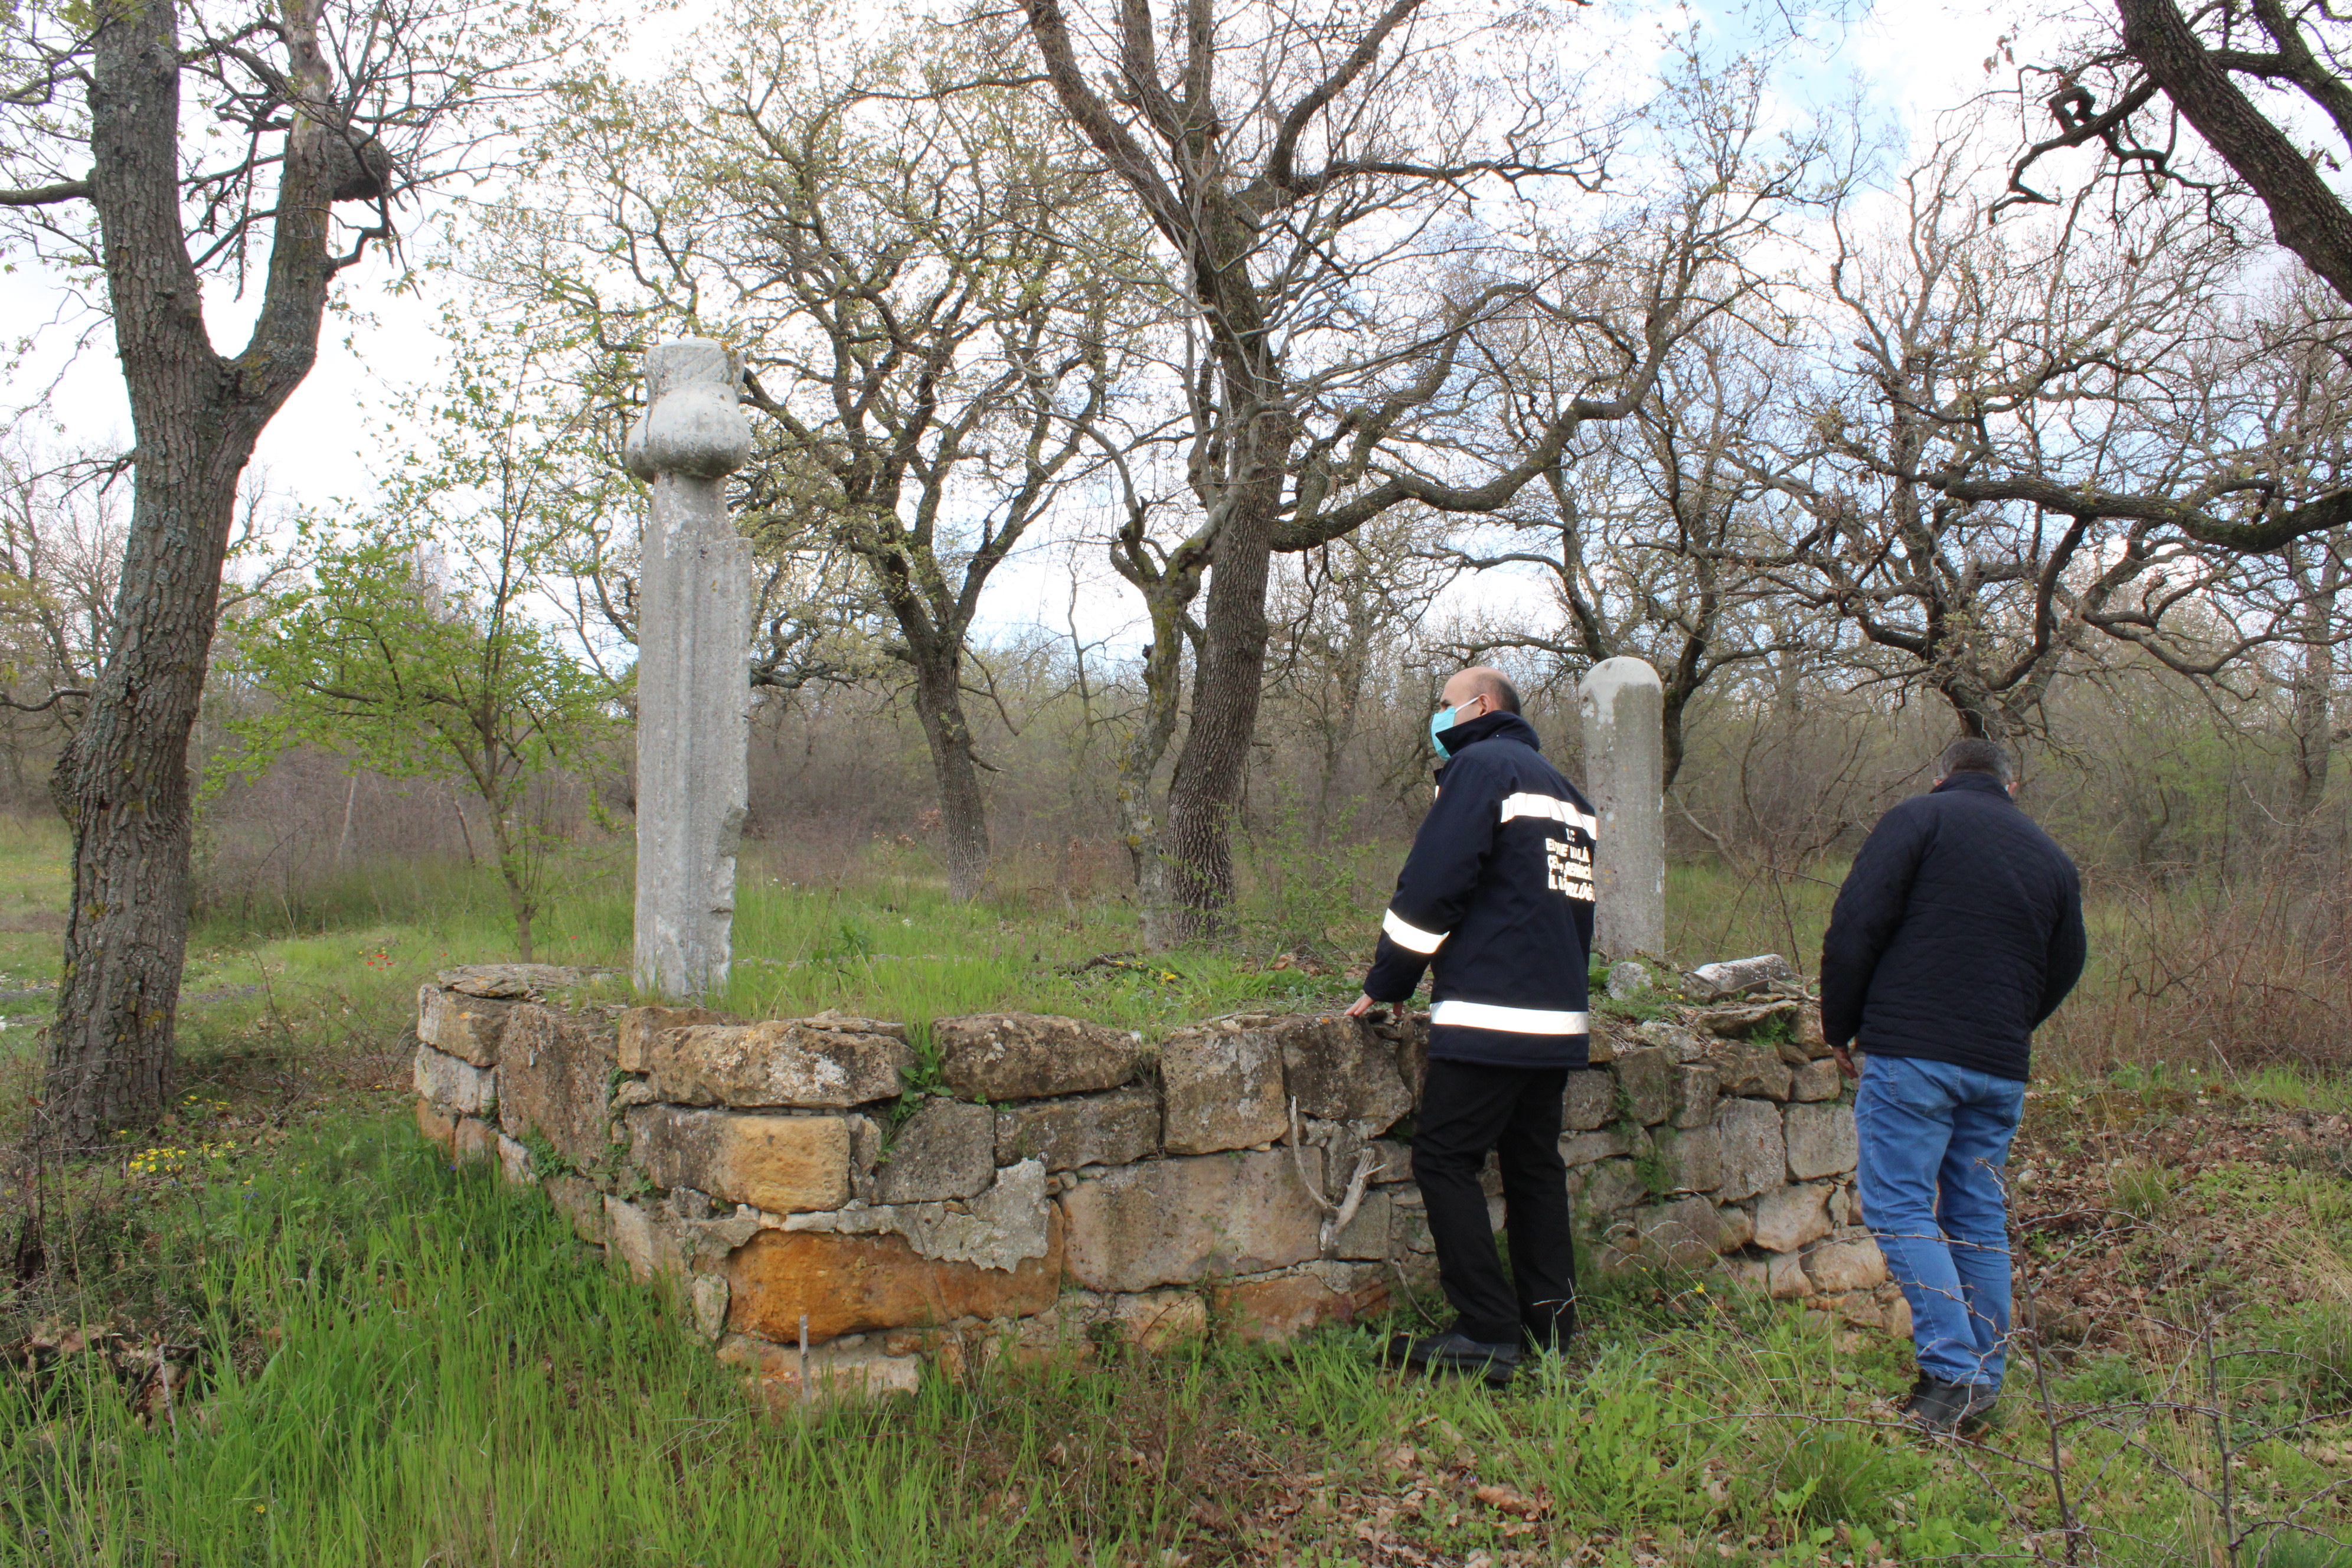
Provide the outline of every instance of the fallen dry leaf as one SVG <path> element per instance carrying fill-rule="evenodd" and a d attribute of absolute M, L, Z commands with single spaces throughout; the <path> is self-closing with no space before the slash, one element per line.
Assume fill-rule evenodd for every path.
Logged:
<path fill-rule="evenodd" d="M 1478 1488 L 1475 1494 L 1477 1500 L 1494 1509 L 1523 1518 L 1533 1518 L 1544 1511 L 1544 1505 L 1507 1486 L 1490 1483 Z"/>

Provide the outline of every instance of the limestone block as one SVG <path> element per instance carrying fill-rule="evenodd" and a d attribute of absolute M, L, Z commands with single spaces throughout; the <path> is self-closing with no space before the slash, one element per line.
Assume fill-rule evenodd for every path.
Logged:
<path fill-rule="evenodd" d="M 869 1205 L 875 1202 L 876 1175 L 886 1143 L 887 1129 L 883 1120 L 866 1114 L 852 1114 L 846 1118 L 849 1123 L 851 1142 L 851 1182 L 854 1201 Z"/>
<path fill-rule="evenodd" d="M 1600 1237 L 1593 1252 L 1594 1268 L 1606 1279 L 1649 1270 L 1654 1264 L 1642 1250 L 1640 1235 L 1629 1222 L 1617 1226 Z"/>
<path fill-rule="evenodd" d="M 425 1044 L 478 1067 L 491 1067 L 497 1064 L 499 1038 L 512 1004 L 474 997 L 428 984 L 419 989 L 417 1035 Z"/>
<path fill-rule="evenodd" d="M 726 1015 L 711 1009 L 699 1007 L 638 1006 L 623 1010 L 615 1020 L 618 1066 L 625 1073 L 644 1073 L 649 1070 L 654 1037 L 669 1029 L 730 1023 Z"/>
<path fill-rule="evenodd" d="M 1703 1011 L 1693 1017 L 1696 1027 L 1723 1039 L 1750 1039 L 1782 1061 L 1810 1059 L 1804 1051 L 1782 1043 L 1768 1046 L 1750 1038 L 1777 1023 L 1792 1034 L 1801 1005 L 1795 998 L 1775 997 L 1754 1001 L 1740 1002 Z"/>
<path fill-rule="evenodd" d="M 994 1179 L 995 1113 L 991 1107 L 932 1096 L 896 1131 L 876 1175 L 877 1202 L 891 1205 L 969 1197 L 984 1191 Z"/>
<path fill-rule="evenodd" d="M 415 1116 L 421 1136 L 440 1148 L 445 1155 L 454 1154 L 455 1137 L 458 1120 L 457 1116 L 438 1110 L 428 1100 L 420 1098 L 415 1104 Z"/>
<path fill-rule="evenodd" d="M 1002 1164 L 1033 1157 L 1042 1159 L 1048 1171 L 1068 1170 L 1092 1164 L 1122 1165 L 1159 1152 L 1160 1110 L 1157 1091 L 1149 1086 L 1138 1086 L 1094 1095 L 1015 1102 L 994 1110 L 995 1160 Z"/>
<path fill-rule="evenodd" d="M 530 963 L 507 963 L 456 967 L 440 971 L 436 976 L 438 986 L 474 998 L 513 1001 L 542 1001 L 551 995 L 571 991 L 614 971 L 589 966 L 568 966 Z"/>
<path fill-rule="evenodd" d="M 730 1203 L 747 1203 L 772 1215 L 836 1209 L 849 1199 L 852 1131 L 845 1117 L 761 1114 L 655 1105 L 626 1112 L 633 1163 L 661 1188 L 691 1188 Z"/>
<path fill-rule="evenodd" d="M 903 1073 L 913 1067 L 913 1052 L 904 1040 L 887 1034 L 831 1027 L 807 1020 L 781 1020 L 747 1025 L 703 1025 L 653 1033 L 646 1040 L 646 1070 L 660 1100 L 681 1105 L 750 1108 L 839 1109 L 898 1096 Z"/>
<path fill-rule="evenodd" d="M 1619 1051 L 1612 1068 L 1634 1121 L 1651 1127 L 1667 1120 L 1675 1108 L 1678 1085 L 1678 1065 L 1671 1052 L 1661 1047 L 1652 1047 Z"/>
<path fill-rule="evenodd" d="M 535 1185 L 536 1182 L 530 1152 L 525 1145 L 501 1133 L 497 1138 L 497 1154 L 503 1180 L 510 1185 Z"/>
<path fill-rule="evenodd" d="M 1890 1285 L 1881 1288 L 1878 1293 L 1881 1305 L 1883 1325 L 1890 1335 L 1905 1339 L 1913 1337 L 1914 1327 L 1911 1308 L 1907 1298 L 1895 1287 Z"/>
<path fill-rule="evenodd" d="M 1715 1057 L 1723 1093 L 1782 1101 L 1789 1098 L 1792 1072 L 1769 1047 L 1745 1043 L 1727 1044 Z"/>
<path fill-rule="evenodd" d="M 1610 1073 L 1599 1070 L 1570 1071 L 1563 1099 L 1563 1129 L 1573 1131 L 1589 1131 L 1605 1126 L 1614 1113 L 1614 1086 Z"/>
<path fill-rule="evenodd" d="M 1687 1130 L 1660 1128 L 1654 1135 L 1667 1191 L 1681 1193 L 1706 1193 L 1715 1191 L 1722 1183 L 1722 1156 L 1720 1133 L 1709 1127 Z"/>
<path fill-rule="evenodd" d="M 1031 1316 L 1053 1306 L 1063 1270 L 1062 1229 L 1050 1214 L 1046 1253 L 1007 1270 L 923 1258 L 906 1237 L 762 1229 L 729 1258 L 725 1271 L 731 1290 L 727 1324 L 731 1331 L 782 1342 L 797 1340 L 801 1314 L 808 1314 L 813 1342 L 877 1329 L 945 1324 L 961 1317 Z"/>
<path fill-rule="evenodd" d="M 1634 1228 L 1640 1239 L 1640 1250 L 1646 1262 L 1685 1268 L 1701 1267 L 1714 1263 L 1719 1248 L 1720 1234 L 1715 1206 L 1703 1198 L 1691 1197 L 1641 1207 L 1634 1215 Z"/>
<path fill-rule="evenodd" d="M 945 1080 L 958 1097 L 1000 1102 L 1093 1091 L 1120 1087 L 1141 1076 L 1152 1056 L 1138 1035 L 1077 1020 L 1034 1014 L 1010 1013 L 942 1018 L 932 1024 L 932 1038 L 942 1058 Z"/>
<path fill-rule="evenodd" d="M 1401 1142 L 1388 1139 L 1367 1140 L 1364 1145 L 1375 1157 L 1375 1171 L 1370 1179 L 1374 1184 L 1395 1184 L 1412 1181 L 1411 1146 Z M 1341 1173 L 1353 1170 L 1351 1163 L 1344 1167 L 1333 1164 L 1328 1166 Z"/>
<path fill-rule="evenodd" d="M 1800 1300 L 1811 1297 L 1814 1292 L 1813 1285 L 1802 1268 L 1800 1258 L 1793 1253 L 1775 1253 L 1766 1260 L 1768 1291 L 1774 1300 Z"/>
<path fill-rule="evenodd" d="M 804 1399 L 870 1399 L 897 1394 L 911 1395 L 919 1390 L 922 1363 L 919 1354 L 895 1353 L 888 1346 L 862 1339 L 841 1344 L 813 1344 L 803 1359 L 796 1343 L 797 1323 L 793 1343 L 776 1343 L 753 1336 L 728 1332 L 721 1340 L 715 1356 L 720 1364 L 749 1373 L 758 1393 L 773 1406 L 792 1406 Z M 809 1387 L 800 1386 L 804 1365 Z"/>
<path fill-rule="evenodd" d="M 607 1194 L 604 1198 L 604 1227 L 608 1247 L 625 1263 L 634 1278 L 642 1282 L 658 1276 L 681 1273 L 685 1258 L 670 1223 L 647 1207 Z"/>
<path fill-rule="evenodd" d="M 1634 1038 L 1643 1044 L 1667 1049 L 1677 1063 L 1688 1063 L 1700 1059 L 1709 1048 L 1697 1036 L 1680 1025 L 1664 1020 L 1652 1020 L 1639 1025 L 1633 1032 Z"/>
<path fill-rule="evenodd" d="M 1813 1304 L 1816 1309 L 1825 1308 L 1838 1320 L 1859 1327 L 1880 1328 L 1884 1326 L 1884 1315 L 1880 1305 L 1869 1290 L 1818 1295 Z M 1816 1281 L 1816 1290 L 1825 1290 L 1826 1287 Z"/>
<path fill-rule="evenodd" d="M 541 1184 L 555 1209 L 569 1221 L 576 1237 L 583 1242 L 602 1246 L 606 1240 L 603 1194 L 577 1175 L 562 1174 L 545 1177 Z"/>
<path fill-rule="evenodd" d="M 1289 1150 L 1169 1159 L 1111 1170 L 1063 1194 L 1057 1201 L 1068 1227 L 1068 1273 L 1088 1289 L 1124 1292 L 1189 1282 L 1207 1276 L 1256 1273 L 1318 1257 L 1321 1214 L 1303 1189 Z M 1308 1151 L 1309 1169 L 1318 1178 L 1316 1151 Z"/>
<path fill-rule="evenodd" d="M 1781 1187 L 1762 1196 L 1756 1207 L 1754 1243 L 1769 1251 L 1792 1253 L 1828 1235 L 1831 1228 L 1825 1207 L 1829 1188 L 1816 1185 Z"/>
<path fill-rule="evenodd" d="M 1608 1128 L 1596 1131 L 1562 1135 L 1559 1146 L 1563 1162 L 1572 1167 L 1612 1158 L 1626 1156 L 1634 1151 L 1627 1131 L 1621 1128 Z"/>
<path fill-rule="evenodd" d="M 1715 1121 L 1721 1142 L 1723 1180 L 1717 1193 L 1720 1199 L 1731 1201 L 1751 1197 L 1780 1185 L 1785 1179 L 1786 1156 L 1780 1107 L 1768 1101 L 1732 1098 L 1718 1102 Z"/>
<path fill-rule="evenodd" d="M 1621 1216 L 1649 1197 L 1648 1191 L 1628 1160 L 1610 1159 L 1586 1168 L 1580 1189 L 1576 1192 L 1579 1214 L 1585 1217 L 1589 1228 L 1599 1229 L 1607 1222 Z"/>
<path fill-rule="evenodd" d="M 1828 1101 L 1837 1098 L 1842 1089 L 1842 1076 L 1834 1060 L 1831 1058 L 1809 1061 L 1793 1071 L 1790 1097 L 1793 1100 L 1803 1102 Z"/>
<path fill-rule="evenodd" d="M 1428 1015 L 1412 1013 L 1408 1007 L 1398 1010 L 1391 1023 L 1381 1029 L 1384 1037 L 1392 1035 L 1396 1042 L 1396 1058 L 1399 1073 L 1411 1093 L 1413 1110 L 1418 1110 L 1426 1076 L 1428 1036 Z"/>
<path fill-rule="evenodd" d="M 1801 1181 L 1853 1171 L 1858 1160 L 1858 1138 L 1853 1108 L 1843 1103 L 1791 1104 L 1787 1110 L 1786 1129 L 1787 1158 L 1790 1175 Z"/>
<path fill-rule="evenodd" d="M 1121 1342 L 1151 1352 L 1164 1351 L 1174 1344 L 1204 1337 L 1208 1328 L 1208 1303 L 1198 1290 L 1167 1289 L 1111 1298 L 1106 1316 Z"/>
<path fill-rule="evenodd" d="M 1811 1058 L 1803 1048 L 1787 1038 L 1772 1043 L 1772 1049 L 1780 1061 L 1791 1068 L 1792 1073 L 1811 1065 Z M 1792 1082 L 1792 1098 L 1803 1098 L 1794 1094 Z"/>
<path fill-rule="evenodd" d="M 1711 1001 L 1744 995 L 1773 985 L 1794 984 L 1799 980 L 1792 967 L 1779 954 L 1769 953 L 1754 957 L 1704 964 L 1691 972 L 1685 986 L 1690 994 L 1700 1000 Z"/>
<path fill-rule="evenodd" d="M 1341 1016 L 1296 1018 L 1276 1026 L 1287 1095 L 1297 1100 L 1301 1114 L 1326 1120 L 1360 1123 L 1375 1130 L 1389 1128 L 1412 1110 L 1412 1096 L 1398 1068 L 1394 1041 L 1383 1037 L 1368 1023 Z"/>
<path fill-rule="evenodd" d="M 1617 1036 L 1615 1021 L 1603 1015 L 1594 1014 L 1590 1016 L 1587 1051 L 1588 1066 L 1591 1068 L 1604 1068 L 1612 1064 L 1622 1043 Z"/>
<path fill-rule="evenodd" d="M 1285 1341 L 1300 1331 L 1326 1322 L 1349 1322 L 1379 1313 L 1389 1305 L 1390 1289 L 1385 1270 L 1377 1265 L 1315 1261 L 1289 1272 L 1221 1284 L 1212 1291 L 1213 1314 L 1223 1331 L 1246 1342 Z"/>
<path fill-rule="evenodd" d="M 1269 1142 L 1286 1136 L 1289 1123 L 1284 1089 L 1281 1043 L 1271 1031 L 1229 1026 L 1178 1030 L 1162 1041 L 1160 1050 L 1163 1115 L 1162 1144 L 1170 1154 L 1204 1154 Z"/>
<path fill-rule="evenodd" d="M 1737 1205 L 1727 1204 L 1719 1206 L 1717 1211 L 1718 1228 L 1718 1247 L 1725 1254 L 1736 1251 L 1749 1245 L 1754 1240 L 1754 1216 L 1748 1209 Z"/>
<path fill-rule="evenodd" d="M 1742 1289 L 1762 1293 L 1769 1290 L 1769 1265 L 1762 1259 L 1731 1258 L 1727 1261 L 1728 1277 L 1733 1284 Z"/>
<path fill-rule="evenodd" d="M 499 1133 L 493 1123 L 478 1117 L 460 1117 L 457 1121 L 454 1132 L 452 1152 L 454 1163 L 461 1164 L 488 1162 L 497 1158 Z"/>
<path fill-rule="evenodd" d="M 730 1289 L 725 1278 L 715 1275 L 697 1275 L 691 1281 L 690 1309 L 697 1331 L 706 1340 L 718 1341 L 724 1332 Z"/>
<path fill-rule="evenodd" d="M 593 1166 L 607 1158 L 611 1137 L 608 1097 L 617 1064 L 612 1023 L 601 1016 L 567 1013 L 535 1005 L 518 1005 L 509 1016 L 501 1044 L 499 1116 L 501 1124 L 512 1136 L 537 1133 L 576 1166 Z"/>
<path fill-rule="evenodd" d="M 1394 1194 L 1391 1216 L 1390 1254 L 1391 1258 L 1434 1254 L 1434 1242 L 1429 1229 L 1424 1205 L 1417 1190 L 1404 1190 Z"/>
<path fill-rule="evenodd" d="M 679 1218 L 673 1210 L 665 1219 L 675 1249 L 685 1271 L 697 1276 L 722 1271 L 728 1257 L 763 1228 L 760 1218 L 747 1213 L 699 1220 Z"/>
<path fill-rule="evenodd" d="M 1885 1257 L 1874 1240 L 1824 1241 L 1803 1255 L 1806 1272 L 1820 1290 L 1829 1292 L 1871 1289 L 1888 1279 Z"/>
<path fill-rule="evenodd" d="M 1706 1127 L 1713 1121 L 1718 1091 L 1719 1076 L 1716 1067 L 1701 1063 L 1678 1067 L 1671 1121 L 1676 1128 L 1688 1129 Z"/>
<path fill-rule="evenodd" d="M 1651 989 L 1652 981 L 1648 969 L 1638 961 L 1625 960 L 1610 965 L 1605 973 L 1605 990 L 1612 1000 L 1622 1000 Z"/>
<path fill-rule="evenodd" d="M 444 1112 L 457 1115 L 494 1115 L 499 1099 L 497 1069 L 480 1068 L 422 1044 L 415 1054 L 413 1073 L 415 1089 L 420 1100 Z"/>
<path fill-rule="evenodd" d="M 1031 1159 L 996 1171 L 993 1186 L 967 1201 L 929 1202 L 785 1215 L 782 1229 L 852 1235 L 892 1234 L 905 1238 L 919 1256 L 937 1261 L 960 1262 L 1005 1271 L 1048 1253 L 1051 1213 L 1047 1199 L 1047 1179 L 1041 1161 Z"/>

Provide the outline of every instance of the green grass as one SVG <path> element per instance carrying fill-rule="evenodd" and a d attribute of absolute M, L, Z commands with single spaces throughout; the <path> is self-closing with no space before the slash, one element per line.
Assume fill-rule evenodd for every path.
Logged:
<path fill-rule="evenodd" d="M 82 1192 L 63 1267 L 100 1271 L 120 1313 L 84 1331 L 147 1321 L 120 1363 L 87 1352 L 0 1385 L 0 1563 L 1107 1563 L 1150 1561 L 1167 1546 L 1222 1552 L 1292 1535 L 1301 1562 L 1355 1562 L 1352 1523 L 1400 1491 L 1419 1499 L 1401 1534 L 1449 1555 L 1508 1548 L 1517 1521 L 1475 1498 L 1483 1485 L 1548 1501 L 1552 1538 L 1654 1532 L 1794 1545 L 1843 1523 L 1884 1540 L 1991 1541 L 1961 1471 L 1875 1429 L 1840 1429 L 1896 1371 L 1885 1352 L 1856 1354 L 1780 1315 L 1691 1294 L 1612 1302 L 1598 1344 L 1498 1399 L 1474 1386 L 1398 1381 L 1374 1370 L 1372 1332 L 1335 1331 L 1283 1352 L 1220 1342 L 1097 1365 L 1083 1346 L 1043 1364 L 931 1379 L 913 1400 L 772 1414 L 685 1333 L 664 1297 L 610 1270 L 534 1197 L 446 1166 L 394 1118 L 338 1114 L 279 1140 L 191 1157 L 105 1197 Z M 156 1339 L 202 1352 L 167 1413 L 135 1377 Z M 1888 1504 L 1898 1485 L 1933 1518 L 1905 1526 Z"/>

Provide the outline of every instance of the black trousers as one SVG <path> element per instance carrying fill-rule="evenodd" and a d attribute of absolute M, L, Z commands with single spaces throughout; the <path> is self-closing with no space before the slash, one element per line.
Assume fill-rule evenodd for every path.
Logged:
<path fill-rule="evenodd" d="M 1559 1141 L 1567 1069 L 1505 1068 L 1432 1058 L 1413 1136 L 1412 1163 L 1435 1246 L 1441 1289 L 1459 1315 L 1459 1331 L 1482 1343 L 1518 1343 L 1523 1332 L 1538 1349 L 1565 1341 L 1575 1329 L 1573 1235 Z M 1497 1154 L 1505 1196 L 1512 1276 L 1507 1280 L 1495 1242 L 1481 1178 L 1489 1150 Z"/>

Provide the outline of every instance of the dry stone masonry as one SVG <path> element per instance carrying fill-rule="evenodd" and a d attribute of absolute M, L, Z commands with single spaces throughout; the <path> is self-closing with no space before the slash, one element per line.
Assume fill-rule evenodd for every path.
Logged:
<path fill-rule="evenodd" d="M 699 1009 L 589 1002 L 588 972 L 535 964 L 447 970 L 420 990 L 415 1076 L 420 1129 L 456 1160 L 498 1160 L 509 1180 L 541 1188 L 584 1240 L 604 1247 L 641 1278 L 671 1279 L 698 1331 L 779 1397 L 813 1384 L 874 1391 L 910 1387 L 926 1355 L 943 1361 L 1109 1340 L 1150 1346 L 1209 1331 L 1270 1339 L 1381 1310 L 1396 1291 L 1429 1288 L 1434 1264 L 1406 1146 L 1425 1046 L 1424 1023 L 1246 1014 L 1175 1031 L 1158 1042 L 1082 1020 L 1013 1013 L 939 1019 L 915 1042 L 898 1023 L 838 1016 L 744 1023 Z M 1596 1019 L 1595 1070 L 1570 1075 L 1561 1145 L 1581 1226 L 1602 1270 L 1709 1268 L 1854 1323 L 1907 1331 L 1907 1316 L 1857 1212 L 1853 1114 L 1811 1008 L 1784 965 L 1762 962 L 1676 983 L 1698 1005 L 1657 1001 L 1649 1022 Z"/>

